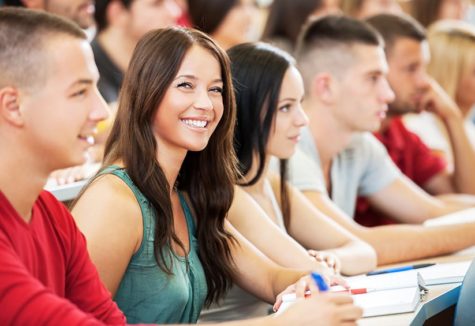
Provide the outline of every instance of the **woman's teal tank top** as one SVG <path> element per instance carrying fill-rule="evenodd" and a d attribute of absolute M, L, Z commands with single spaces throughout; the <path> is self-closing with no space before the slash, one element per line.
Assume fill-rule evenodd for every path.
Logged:
<path fill-rule="evenodd" d="M 200 313 L 207 294 L 207 286 L 204 271 L 198 255 L 198 243 L 195 236 L 196 230 L 190 210 L 182 194 L 179 193 L 180 202 L 185 214 L 190 242 L 188 257 L 177 256 L 172 250 L 173 270 L 173 275 L 168 275 L 159 268 L 154 257 L 154 240 L 155 218 L 156 213 L 148 200 L 134 184 L 125 170 L 116 166 L 110 166 L 100 174 L 112 174 L 123 180 L 133 192 L 141 208 L 143 223 L 143 239 L 139 249 L 133 256 L 127 268 L 114 299 L 126 316 L 128 323 L 196 323 Z M 165 250 L 171 250 L 168 246 Z"/>

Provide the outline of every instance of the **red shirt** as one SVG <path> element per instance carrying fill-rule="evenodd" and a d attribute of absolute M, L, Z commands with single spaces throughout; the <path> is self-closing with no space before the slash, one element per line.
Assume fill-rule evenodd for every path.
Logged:
<path fill-rule="evenodd" d="M 421 187 L 433 177 L 446 169 L 447 163 L 443 158 L 433 153 L 423 142 L 417 135 L 407 129 L 400 118 L 393 118 L 390 122 L 388 128 L 382 133 L 375 133 L 375 136 L 383 143 L 392 159 L 402 172 L 411 180 Z M 374 210 L 369 207 L 369 203 L 361 196 L 358 200 L 354 219 L 363 225 L 372 226 L 395 223 L 395 221 L 386 217 L 381 213 Z"/>
<path fill-rule="evenodd" d="M 30 223 L 26 223 L 18 214 L 4 195 L 0 191 L 0 325 L 74 325 L 125 324 L 125 317 L 112 300 L 110 294 L 102 284 L 95 268 L 88 255 L 84 238 L 76 226 L 70 214 L 65 207 L 54 198 L 49 192 L 43 191 L 35 203 L 32 212 Z"/>

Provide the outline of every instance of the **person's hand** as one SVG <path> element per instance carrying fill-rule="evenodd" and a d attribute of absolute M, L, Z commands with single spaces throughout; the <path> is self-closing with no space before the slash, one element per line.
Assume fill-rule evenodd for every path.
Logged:
<path fill-rule="evenodd" d="M 69 168 L 54 171 L 50 176 L 50 178 L 54 179 L 58 185 L 63 185 L 72 183 L 81 180 L 91 177 L 96 173 L 100 165 L 96 164 L 87 163 L 85 164 L 76 166 Z"/>
<path fill-rule="evenodd" d="M 311 275 L 306 275 L 301 278 L 295 283 L 289 286 L 282 292 L 277 296 L 276 301 L 273 307 L 273 311 L 278 311 L 283 301 L 282 299 L 284 295 L 289 294 L 295 294 L 297 298 L 303 298 L 311 294 L 312 288 L 316 288 L 316 292 L 319 292 Z M 324 281 L 331 286 L 335 285 L 339 285 L 349 290 L 349 286 L 345 279 L 344 279 L 339 275 L 327 275 L 322 277 L 326 280 Z"/>
<path fill-rule="evenodd" d="M 353 304 L 353 300 L 349 294 L 333 293 L 320 293 L 314 282 L 301 282 L 301 280 L 295 284 L 295 291 L 297 295 L 297 301 L 280 315 L 276 317 L 279 325 L 300 325 L 304 326 L 309 325 L 356 325 L 356 321 L 362 316 L 362 309 Z M 302 299 L 308 291 L 310 291 L 310 297 L 306 299 Z"/>
<path fill-rule="evenodd" d="M 86 178 L 86 173 L 85 169 L 83 165 L 79 165 L 81 166 L 76 166 L 69 168 L 54 171 L 50 176 L 50 178 L 52 178 L 56 181 L 57 185 L 63 185 L 72 183 Z"/>
<path fill-rule="evenodd" d="M 453 118 L 462 118 L 462 114 L 460 110 L 455 102 L 435 80 L 431 78 L 429 81 L 429 86 L 426 92 L 422 95 L 419 103 L 419 107 L 420 111 L 426 111 L 434 113 L 442 119 L 445 120 Z"/>
<path fill-rule="evenodd" d="M 308 250 L 309 255 L 315 258 L 318 262 L 322 262 L 328 267 L 332 269 L 333 269 L 336 274 L 339 274 L 341 269 L 341 263 L 338 257 L 331 253 L 326 252 L 322 251 L 318 251 L 310 249 L 311 250 Z"/>

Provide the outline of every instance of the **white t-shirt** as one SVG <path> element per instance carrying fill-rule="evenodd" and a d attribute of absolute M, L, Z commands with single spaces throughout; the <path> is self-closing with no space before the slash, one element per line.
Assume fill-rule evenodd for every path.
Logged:
<path fill-rule="evenodd" d="M 333 159 L 330 173 L 331 177 L 331 186 L 332 192 L 330 197 L 337 206 L 350 216 L 354 217 L 355 206 L 358 195 L 370 195 L 384 188 L 394 181 L 401 173 L 389 156 L 383 145 L 371 133 L 358 133 L 353 136 L 350 144 Z M 320 165 L 320 159 L 309 128 L 303 128 L 298 150 L 289 162 L 289 181 L 301 191 L 316 191 L 328 194 Z"/>

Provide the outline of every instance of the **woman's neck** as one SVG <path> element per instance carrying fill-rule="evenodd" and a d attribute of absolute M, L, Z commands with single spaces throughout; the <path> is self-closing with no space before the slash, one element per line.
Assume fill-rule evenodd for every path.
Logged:
<path fill-rule="evenodd" d="M 187 150 L 183 149 L 171 149 L 166 146 L 163 146 L 163 144 L 157 144 L 157 160 L 160 166 L 164 173 L 170 188 L 170 195 L 172 195 L 174 190 L 177 178 L 183 163 L 186 157 Z"/>

